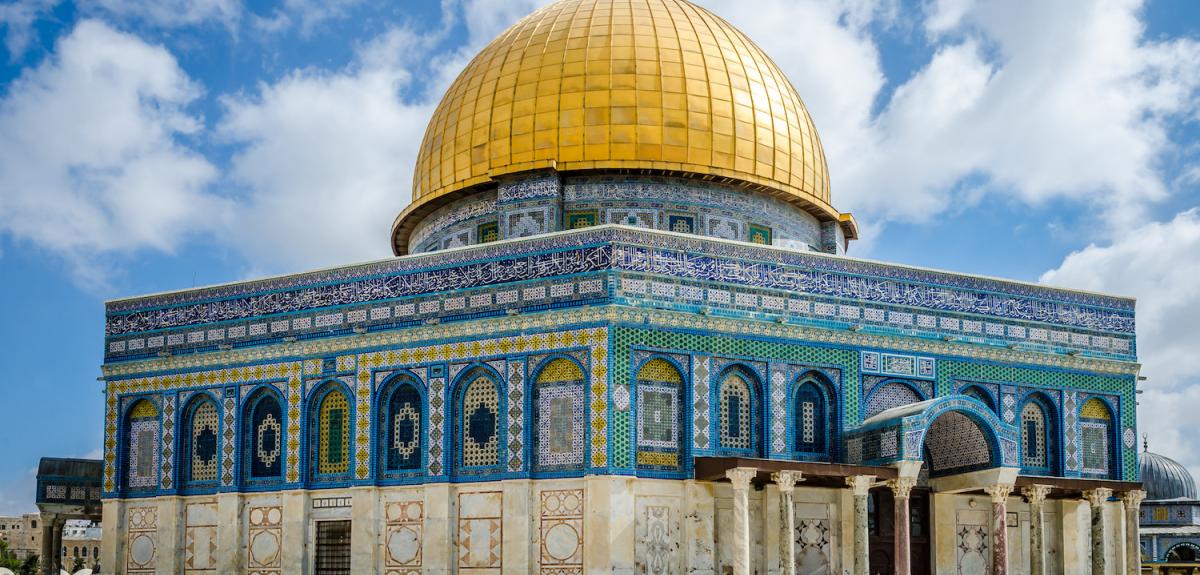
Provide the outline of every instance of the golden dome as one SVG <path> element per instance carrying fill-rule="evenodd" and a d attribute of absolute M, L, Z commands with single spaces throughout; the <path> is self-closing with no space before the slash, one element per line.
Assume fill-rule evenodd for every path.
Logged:
<path fill-rule="evenodd" d="M 429 123 L 415 166 L 413 202 L 398 218 L 394 234 L 462 191 L 507 174 L 545 168 L 560 170 L 632 170 L 700 175 L 750 184 L 792 201 L 821 219 L 850 221 L 832 208 L 825 156 L 814 125 L 798 94 L 775 63 L 740 31 L 710 12 L 683 0 L 562 0 L 530 14 L 497 37 L 472 60 L 447 91 Z"/>

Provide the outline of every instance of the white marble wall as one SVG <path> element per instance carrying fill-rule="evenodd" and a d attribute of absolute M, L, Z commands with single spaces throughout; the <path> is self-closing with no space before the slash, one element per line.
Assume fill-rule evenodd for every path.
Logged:
<path fill-rule="evenodd" d="M 730 484 L 597 476 L 582 479 L 512 480 L 500 482 L 199 496 L 105 502 L 102 559 L 105 572 L 202 575 L 219 573 L 303 575 L 313 573 L 317 521 L 351 519 L 351 564 L 353 573 L 463 575 L 581 575 L 585 573 L 714 575 L 727 572 L 732 564 L 733 493 Z M 801 483 L 794 492 L 795 531 L 784 534 L 778 489 L 771 485 L 749 492 L 752 572 L 765 575 L 783 573 L 781 542 L 790 539 L 795 549 L 796 574 L 837 575 L 852 569 L 853 512 L 849 490 L 804 487 Z M 983 496 L 934 494 L 931 511 L 935 573 L 987 574 L 991 566 L 990 500 Z M 1049 501 L 1046 505 L 1048 572 L 1084 575 L 1088 569 L 1090 507 L 1085 501 Z M 1015 496 L 1007 504 L 1017 523 L 1009 527 L 1010 573 L 1028 573 L 1029 508 Z M 1108 506 L 1111 574 L 1123 563 L 1121 507 L 1113 502 Z M 963 551 L 960 532 L 974 524 L 988 547 L 979 558 Z"/>

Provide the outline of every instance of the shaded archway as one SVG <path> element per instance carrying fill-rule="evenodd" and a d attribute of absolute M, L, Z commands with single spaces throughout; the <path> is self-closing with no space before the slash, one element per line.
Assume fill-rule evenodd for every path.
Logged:
<path fill-rule="evenodd" d="M 968 472 L 1000 465 L 995 434 L 986 423 L 980 421 L 966 412 L 951 410 L 938 415 L 929 425 L 924 435 L 923 450 L 925 464 L 931 476 L 942 476 Z"/>

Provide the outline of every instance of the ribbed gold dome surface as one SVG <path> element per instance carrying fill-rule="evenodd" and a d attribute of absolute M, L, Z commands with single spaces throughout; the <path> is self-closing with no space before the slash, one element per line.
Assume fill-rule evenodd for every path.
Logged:
<path fill-rule="evenodd" d="M 689 173 L 728 178 L 776 190 L 826 218 L 839 218 L 832 208 L 824 153 L 811 119 L 793 86 L 767 55 L 730 24 L 706 10 L 683 0 L 562 0 L 536 11 L 505 31 L 473 59 L 448 90 L 430 122 L 420 150 L 414 176 L 414 201 L 402 218 L 436 198 L 507 174 L 548 167 L 560 170 L 626 169 Z"/>

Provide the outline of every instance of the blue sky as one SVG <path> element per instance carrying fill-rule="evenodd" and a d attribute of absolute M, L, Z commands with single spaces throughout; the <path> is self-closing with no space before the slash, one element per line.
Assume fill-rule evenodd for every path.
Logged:
<path fill-rule="evenodd" d="M 441 93 L 471 56 L 504 28 L 546 0 L 331 0 L 95 0 L 84 4 L 51 0 L 0 0 L 0 271 L 0 394 L 5 432 L 0 437 L 0 514 L 32 510 L 33 470 L 40 456 L 99 456 L 103 407 L 99 376 L 105 299 L 222 282 L 388 256 L 388 225 L 410 199 L 411 169 L 425 124 Z M 1138 296 L 1139 342 L 1146 381 L 1140 418 L 1154 448 L 1200 470 L 1200 436 L 1192 416 L 1200 403 L 1200 212 L 1200 5 L 1190 0 L 826 0 L 754 0 L 697 0 L 746 32 L 780 64 L 809 106 L 829 156 L 835 206 L 858 216 L 864 238 L 850 249 L 856 256 Z"/>

